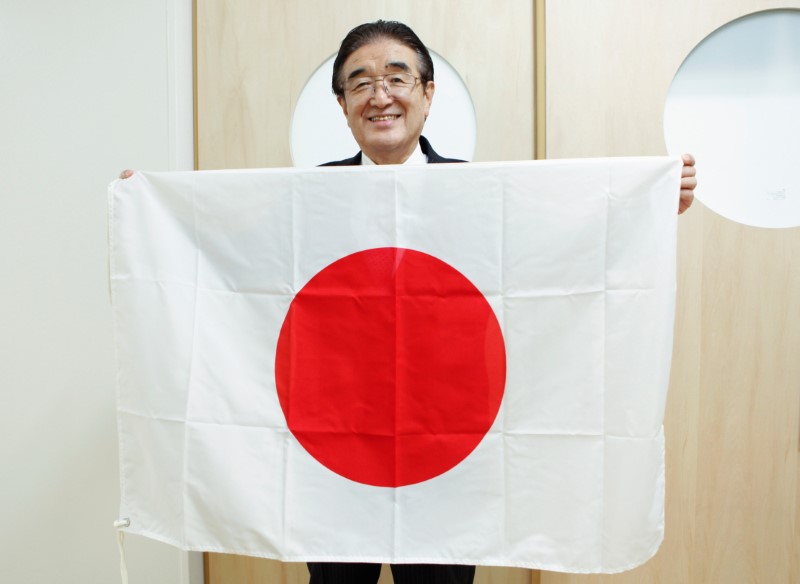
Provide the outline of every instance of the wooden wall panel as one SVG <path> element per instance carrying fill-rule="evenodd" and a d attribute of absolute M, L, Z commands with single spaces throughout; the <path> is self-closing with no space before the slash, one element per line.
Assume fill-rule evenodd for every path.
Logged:
<path fill-rule="evenodd" d="M 533 6 L 531 0 L 505 0 L 496 4 L 483 0 L 365 0 L 339 3 L 316 0 L 197 0 L 197 51 L 198 167 L 202 169 L 281 166 L 291 166 L 289 143 L 291 115 L 300 92 L 314 69 L 337 50 L 342 39 L 353 26 L 380 18 L 404 21 L 434 50 L 445 57 L 466 82 L 476 107 L 478 134 L 475 160 L 512 160 L 533 158 L 534 140 L 533 41 Z M 431 115 L 436 116 L 436 107 L 443 107 L 434 99 Z"/>
<path fill-rule="evenodd" d="M 667 496 L 665 541 L 656 556 L 642 567 L 616 576 L 582 576 L 542 572 L 542 584 L 615 583 L 800 583 L 800 470 L 798 444 L 800 415 L 800 229 L 772 230 L 745 227 L 720 217 L 697 202 L 679 224 L 678 302 L 673 367 L 665 421 L 667 440 Z M 686 55 L 711 31 L 742 15 L 762 9 L 800 6 L 800 2 L 743 0 L 704 2 L 700 0 L 612 0 L 589 2 L 582 0 L 552 0 L 546 3 L 547 77 L 547 158 L 623 155 L 656 155 L 665 153 L 662 127 L 664 102 L 671 80 Z M 698 160 L 698 176 L 702 193 L 703 160 Z"/>
<path fill-rule="evenodd" d="M 435 0 L 357 0 L 340 3 L 317 0 L 196 0 L 197 168 L 203 169 L 291 166 L 289 147 L 291 114 L 300 92 L 314 69 L 337 50 L 343 36 L 357 24 L 382 18 L 407 22 L 432 49 L 446 58 L 463 78 L 472 95 L 478 121 L 476 160 L 513 160 L 534 158 L 534 12 L 531 0 Z M 206 560 L 208 584 L 300 583 L 309 581 L 305 565 L 208 553 Z M 475 584 L 538 584 L 538 572 L 517 569 L 479 568 Z M 391 582 L 390 572 L 384 567 L 380 584 Z M 434 99 L 431 115 L 444 105 Z"/>

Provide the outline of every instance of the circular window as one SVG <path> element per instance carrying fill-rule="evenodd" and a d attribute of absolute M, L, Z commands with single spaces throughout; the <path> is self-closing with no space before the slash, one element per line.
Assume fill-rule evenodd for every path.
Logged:
<path fill-rule="evenodd" d="M 301 92 L 293 114 L 291 129 L 291 153 L 294 165 L 300 167 L 308 167 L 353 156 L 359 149 L 348 128 L 345 117 L 331 89 L 331 79 L 335 54 L 317 68 Z M 436 88 L 428 120 L 425 125 L 424 134 L 430 141 L 437 152 L 444 157 L 469 160 L 473 158 L 476 140 L 476 119 L 474 107 L 468 89 L 455 69 L 434 51 L 430 51 L 434 65 Z"/>
<path fill-rule="evenodd" d="M 800 225 L 800 173 L 797 168 L 800 157 L 800 10 L 772 10 L 749 15 L 724 25 L 705 38 L 687 57 L 676 74 L 666 100 L 664 120 L 665 139 L 669 153 L 693 152 L 697 160 L 699 183 L 696 196 L 707 206 L 724 217 L 744 224 L 761 227 L 790 227 Z"/>

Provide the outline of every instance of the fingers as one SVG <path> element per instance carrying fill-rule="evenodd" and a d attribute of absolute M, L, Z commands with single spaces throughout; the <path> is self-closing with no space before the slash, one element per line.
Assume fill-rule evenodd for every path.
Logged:
<path fill-rule="evenodd" d="M 694 191 L 697 186 L 695 163 L 695 159 L 692 155 L 687 153 L 681 156 L 683 163 L 680 186 L 680 197 L 678 214 L 685 212 L 692 204 L 694 200 Z"/>
<path fill-rule="evenodd" d="M 681 189 L 680 194 L 678 214 L 682 214 L 691 206 L 694 200 L 694 195 L 693 190 L 687 190 Z"/>
<path fill-rule="evenodd" d="M 690 196 L 697 185 L 695 162 L 694 158 L 689 154 L 684 154 L 682 157 L 684 164 L 682 168 L 680 186 L 682 196 L 684 193 Z"/>
<path fill-rule="evenodd" d="M 124 180 L 125 179 L 129 178 L 134 175 L 134 171 L 129 169 L 125 169 L 120 173 L 119 178 Z"/>
<path fill-rule="evenodd" d="M 696 179 L 693 178 L 696 176 L 696 170 L 694 166 L 694 159 L 691 159 L 691 164 L 684 162 L 682 169 L 681 175 L 682 181 L 682 188 L 694 188 L 696 185 Z M 683 185 L 684 181 L 688 181 L 687 185 L 694 181 L 694 186 L 689 187 L 689 186 L 684 187 Z"/>

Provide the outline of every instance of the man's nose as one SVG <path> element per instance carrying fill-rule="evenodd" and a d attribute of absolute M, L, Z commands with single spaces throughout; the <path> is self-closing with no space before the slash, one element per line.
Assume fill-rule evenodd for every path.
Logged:
<path fill-rule="evenodd" d="M 390 104 L 393 100 L 387 89 L 383 80 L 375 82 L 373 89 L 374 89 L 372 99 L 372 100 L 375 105 Z"/>

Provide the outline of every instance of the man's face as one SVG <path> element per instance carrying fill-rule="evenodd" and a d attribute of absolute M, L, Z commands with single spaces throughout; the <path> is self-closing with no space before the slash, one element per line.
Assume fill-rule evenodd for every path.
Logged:
<path fill-rule="evenodd" d="M 370 90 L 358 95 L 353 95 L 345 91 L 345 96 L 338 99 L 353 135 L 362 150 L 370 159 L 379 164 L 399 164 L 405 161 L 415 149 L 431 104 L 435 85 L 431 81 L 424 89 L 420 80 L 407 96 L 387 95 L 382 84 L 378 82 L 374 93 Z M 364 45 L 349 56 L 341 69 L 345 85 L 350 77 L 381 76 L 393 73 L 408 73 L 416 77 L 420 76 L 417 56 L 414 50 L 396 41 L 387 39 Z"/>

